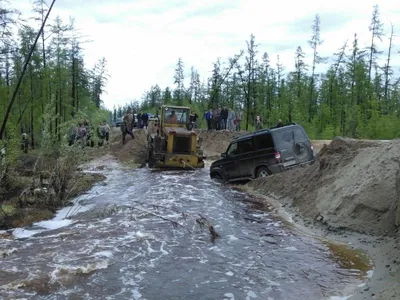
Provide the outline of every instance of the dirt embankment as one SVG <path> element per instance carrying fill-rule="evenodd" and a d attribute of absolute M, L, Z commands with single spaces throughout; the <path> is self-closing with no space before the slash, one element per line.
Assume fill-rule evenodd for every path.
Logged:
<path fill-rule="evenodd" d="M 204 153 L 208 159 L 213 160 L 219 159 L 222 152 L 225 152 L 231 140 L 238 136 L 247 133 L 242 131 L 241 132 L 219 131 L 213 131 L 201 130 L 203 131 L 198 131 L 199 137 L 203 139 L 203 145 Z"/>
<path fill-rule="evenodd" d="M 121 133 L 119 128 L 113 128 L 113 136 L 110 142 L 110 153 L 114 156 L 120 161 L 126 165 L 134 167 L 141 167 L 145 164 L 147 157 L 146 146 L 147 140 L 147 132 L 143 129 L 135 130 L 134 133 L 135 138 L 133 139 L 127 134 L 125 144 L 122 144 L 122 138 Z"/>
<path fill-rule="evenodd" d="M 370 234 L 378 234 L 393 235 L 396 231 L 400 221 L 400 217 L 397 209 L 400 190 L 399 159 L 400 141 L 383 142 L 359 141 L 350 139 L 336 138 L 328 145 L 324 145 L 318 155 L 318 160 L 314 165 L 296 169 L 262 179 L 255 180 L 249 183 L 249 187 L 263 194 L 276 197 L 285 205 L 296 208 L 301 215 L 334 228 L 342 228 Z"/>

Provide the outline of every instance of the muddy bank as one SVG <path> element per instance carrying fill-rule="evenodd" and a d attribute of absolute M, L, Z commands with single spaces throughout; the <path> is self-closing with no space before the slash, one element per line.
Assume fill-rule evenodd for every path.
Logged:
<path fill-rule="evenodd" d="M 239 132 L 221 131 L 210 131 L 202 130 L 197 132 L 199 136 L 203 141 L 203 145 L 204 153 L 209 160 L 214 160 L 219 159 L 222 152 L 225 152 L 229 144 L 232 139 L 247 132 L 243 131 Z"/>
<path fill-rule="evenodd" d="M 126 140 L 125 144 L 122 144 L 122 138 L 121 133 L 119 128 L 113 128 L 113 136 L 110 143 L 110 153 L 125 165 L 133 167 L 142 167 L 145 165 L 147 157 L 146 145 L 147 141 L 147 132 L 143 129 L 134 130 L 134 134 L 135 138 L 133 139 L 128 135 L 126 136 Z"/>
<path fill-rule="evenodd" d="M 398 153 L 400 149 L 400 141 L 383 142 L 377 141 L 360 141 L 340 138 L 336 138 L 328 145 L 323 147 L 319 153 L 319 159 L 314 165 L 296 169 L 266 178 L 252 181 L 247 186 L 265 195 L 275 197 L 285 205 L 297 209 L 299 213 L 310 220 L 322 223 L 333 228 L 342 228 L 364 233 L 379 235 L 394 235 L 397 231 L 397 227 L 399 220 L 396 216 L 399 197 L 398 191 L 399 175 L 399 162 Z"/>
<path fill-rule="evenodd" d="M 372 277 L 352 299 L 398 299 L 400 295 L 400 287 L 398 283 L 400 279 L 400 242 L 398 229 L 399 221 L 399 158 L 400 142 L 396 140 L 392 141 L 362 141 L 339 138 L 335 138 L 330 145 L 323 146 L 319 153 L 318 160 L 314 165 L 297 169 L 265 178 L 255 180 L 247 184 L 244 189 L 253 194 L 266 196 L 265 201 L 273 203 L 283 211 L 288 213 L 294 222 L 314 234 L 344 243 L 354 248 L 359 248 L 364 250 L 373 262 L 374 266 L 374 272 Z"/>
<path fill-rule="evenodd" d="M 70 157 L 64 157 L 58 160 L 54 157 L 44 156 L 38 151 L 31 151 L 33 152 L 21 156 L 16 164 L 12 166 L 1 180 L 0 189 L 0 229 L 7 229 L 28 226 L 35 222 L 46 220 L 52 218 L 57 210 L 62 207 L 69 204 L 71 199 L 91 189 L 94 184 L 105 179 L 102 174 L 94 173 L 87 174 L 81 171 L 76 160 L 70 158 L 79 153 L 69 153 Z M 100 155 L 105 149 L 92 150 L 86 150 L 86 155 L 82 154 L 82 161 L 88 160 L 98 154 Z M 96 153 L 90 155 L 89 152 Z"/>

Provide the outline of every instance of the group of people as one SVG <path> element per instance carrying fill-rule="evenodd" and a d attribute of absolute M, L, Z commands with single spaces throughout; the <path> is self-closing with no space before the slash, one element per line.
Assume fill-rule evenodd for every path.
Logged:
<path fill-rule="evenodd" d="M 149 117 L 148 113 L 144 112 L 144 113 L 139 112 L 138 114 L 137 112 L 137 122 L 136 127 L 139 128 L 147 128 L 148 124 Z M 133 115 L 134 117 L 134 114 Z M 134 121 L 134 118 L 133 119 Z"/>
<path fill-rule="evenodd" d="M 204 113 L 204 117 L 207 122 L 207 126 L 208 130 L 220 130 L 237 131 L 241 131 L 241 125 L 243 118 L 243 111 L 239 108 L 236 112 L 231 108 L 224 107 L 220 108 L 210 109 Z M 263 128 L 263 121 L 261 116 L 257 115 L 254 121 L 255 130 L 259 130 Z M 276 127 L 280 127 L 284 126 L 280 118 Z"/>
<path fill-rule="evenodd" d="M 68 133 L 68 144 L 71 146 L 75 144 L 79 144 L 83 147 L 87 146 L 94 147 L 94 140 L 93 138 L 94 132 L 96 132 L 98 139 L 98 146 L 102 146 L 106 143 L 108 143 L 111 130 L 110 126 L 105 120 L 99 124 L 96 131 L 94 129 L 87 119 L 80 121 L 77 126 L 75 123 L 71 123 Z"/>
<path fill-rule="evenodd" d="M 211 109 L 205 112 L 204 117 L 207 122 L 207 126 L 208 130 L 219 130 L 240 131 L 241 129 L 241 124 L 243 117 L 243 113 L 241 109 L 238 109 L 236 113 L 232 108 L 222 107 L 224 108 L 219 108 Z"/>

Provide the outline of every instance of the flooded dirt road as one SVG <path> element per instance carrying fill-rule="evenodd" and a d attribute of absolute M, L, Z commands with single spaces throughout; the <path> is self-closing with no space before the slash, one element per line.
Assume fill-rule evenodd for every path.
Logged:
<path fill-rule="evenodd" d="M 14 230 L 15 240 L 0 240 L 0 249 L 3 254 L 0 260 L 0 298 L 51 299 L 295 299 L 338 299 L 349 291 L 348 287 L 362 283 L 361 271 L 341 267 L 326 245 L 321 242 L 297 233 L 277 216 L 245 194 L 215 183 L 209 179 L 208 168 L 191 172 L 172 171 L 164 172 L 153 172 L 147 169 L 128 170 L 109 158 L 100 164 L 108 166 L 102 171 L 108 177 L 105 183 L 97 185 L 89 194 L 76 199 L 81 204 L 63 209 L 54 220 L 39 223 L 28 229 Z M 210 221 L 220 236 L 213 241 L 207 228 L 202 229 L 196 221 L 200 215 Z"/>

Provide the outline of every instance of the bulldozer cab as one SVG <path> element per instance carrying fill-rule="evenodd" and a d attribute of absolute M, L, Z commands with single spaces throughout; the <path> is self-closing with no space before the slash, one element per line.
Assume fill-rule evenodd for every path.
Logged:
<path fill-rule="evenodd" d="M 161 127 L 186 127 L 189 121 L 190 109 L 189 107 L 169 106 L 162 106 L 161 109 Z"/>

